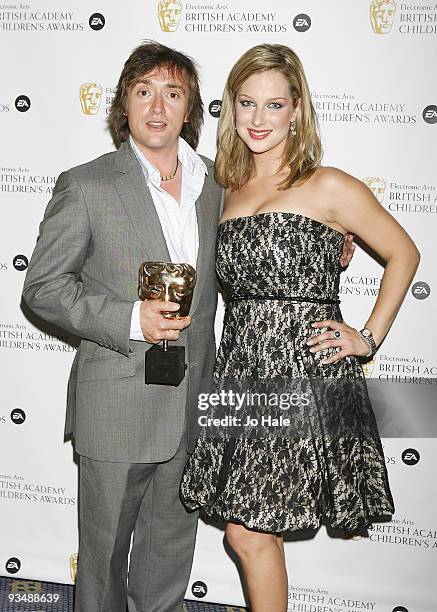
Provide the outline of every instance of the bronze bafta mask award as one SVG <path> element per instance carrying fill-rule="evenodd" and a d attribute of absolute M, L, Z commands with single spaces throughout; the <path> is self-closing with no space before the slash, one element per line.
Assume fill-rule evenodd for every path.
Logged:
<path fill-rule="evenodd" d="M 138 294 L 141 300 L 150 300 L 171 301 L 180 304 L 180 309 L 176 312 L 163 312 L 164 318 L 182 318 L 188 316 L 191 304 L 193 292 L 196 281 L 196 273 L 193 267 L 185 263 L 155 262 L 145 262 L 140 265 L 138 281 Z M 163 339 L 163 347 L 155 345 L 146 352 L 145 363 L 145 384 L 160 384 L 178 386 L 185 376 L 185 346 L 168 346 L 168 341 Z"/>

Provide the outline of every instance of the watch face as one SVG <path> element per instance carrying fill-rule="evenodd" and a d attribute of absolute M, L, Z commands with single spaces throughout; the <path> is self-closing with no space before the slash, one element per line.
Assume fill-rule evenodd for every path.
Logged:
<path fill-rule="evenodd" d="M 363 329 L 362 334 L 362 335 L 366 337 L 370 337 L 372 334 L 372 332 L 371 331 L 367 329 Z"/>

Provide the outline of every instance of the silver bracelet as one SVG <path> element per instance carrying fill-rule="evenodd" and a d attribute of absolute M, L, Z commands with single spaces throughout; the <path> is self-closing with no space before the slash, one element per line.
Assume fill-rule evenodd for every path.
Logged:
<path fill-rule="evenodd" d="M 365 357 L 369 357 L 374 355 L 375 354 L 377 350 L 377 346 L 373 336 L 373 334 L 371 330 L 367 328 L 362 328 L 364 329 L 359 330 L 360 335 L 369 347 L 369 351 L 367 355 L 365 355 Z"/>

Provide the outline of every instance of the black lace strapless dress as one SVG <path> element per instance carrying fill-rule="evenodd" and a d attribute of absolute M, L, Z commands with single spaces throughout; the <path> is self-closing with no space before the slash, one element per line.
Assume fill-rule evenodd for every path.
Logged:
<path fill-rule="evenodd" d="M 394 510 L 383 452 L 361 365 L 356 357 L 348 357 L 333 364 L 321 364 L 322 360 L 336 349 L 326 349 L 324 353 L 311 354 L 305 340 L 315 332 L 310 323 L 318 320 L 331 319 L 342 320 L 338 299 L 340 268 L 339 262 L 344 238 L 341 233 L 316 220 L 294 213 L 272 212 L 225 220 L 218 228 L 216 269 L 227 298 L 224 327 L 215 367 L 214 379 L 217 386 L 224 379 L 279 380 L 303 380 L 313 387 L 313 402 L 307 412 L 300 411 L 303 429 L 311 434 L 286 437 L 267 434 L 260 437 L 240 436 L 236 437 L 210 436 L 203 430 L 183 473 L 180 492 L 182 501 L 188 510 L 200 508 L 201 516 L 207 519 L 239 523 L 253 529 L 275 533 L 317 527 L 322 524 L 353 531 L 392 514 Z"/>

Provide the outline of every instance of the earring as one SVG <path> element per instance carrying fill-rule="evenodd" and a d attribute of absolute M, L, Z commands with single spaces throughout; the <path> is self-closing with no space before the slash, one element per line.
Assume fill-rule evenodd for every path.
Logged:
<path fill-rule="evenodd" d="M 290 124 L 289 128 L 290 134 L 292 137 L 296 136 L 296 120 L 293 120 Z"/>

